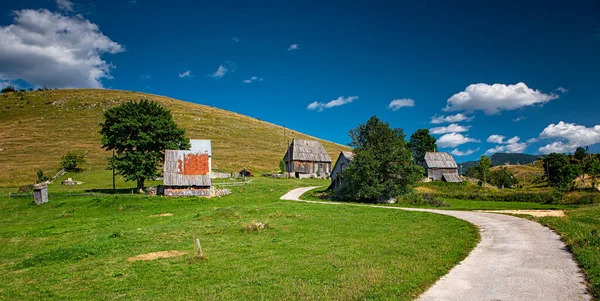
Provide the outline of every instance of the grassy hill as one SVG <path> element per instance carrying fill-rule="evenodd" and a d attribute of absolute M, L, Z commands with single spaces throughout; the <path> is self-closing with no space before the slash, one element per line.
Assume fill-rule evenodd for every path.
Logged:
<path fill-rule="evenodd" d="M 509 164 L 530 164 L 534 162 L 540 158 L 540 156 L 518 153 L 496 153 L 489 157 L 493 166 L 497 166 Z M 462 172 L 465 173 L 470 168 L 476 165 L 479 161 L 468 161 L 462 163 Z"/>
<path fill-rule="evenodd" d="M 0 176 L 0 188 L 28 184 L 34 182 L 36 170 L 41 169 L 48 174 L 52 174 L 58 170 L 60 157 L 71 150 L 87 151 L 87 169 L 104 169 L 107 165 L 106 159 L 110 154 L 101 148 L 100 137 L 98 133 L 103 111 L 123 102 L 145 98 L 155 101 L 170 110 L 177 124 L 186 129 L 186 135 L 193 139 L 211 139 L 213 148 L 213 169 L 221 169 L 225 171 L 236 171 L 246 167 L 258 172 L 278 170 L 278 164 L 286 149 L 283 127 L 229 111 L 155 95 L 126 91 L 88 89 L 56 90 L 1 94 L 0 99 L 0 165 L 2 169 Z M 348 147 L 319 139 L 334 160 L 340 150 L 349 150 Z M 290 138 L 317 139 L 289 129 L 286 137 Z"/>

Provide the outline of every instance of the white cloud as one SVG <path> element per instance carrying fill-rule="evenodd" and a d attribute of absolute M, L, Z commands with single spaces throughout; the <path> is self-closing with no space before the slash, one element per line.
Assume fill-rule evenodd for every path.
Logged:
<path fill-rule="evenodd" d="M 439 127 L 431 128 L 430 131 L 433 134 L 438 134 L 455 133 L 466 132 L 469 130 L 470 126 L 464 126 L 456 124 L 451 124 L 445 127 Z"/>
<path fill-rule="evenodd" d="M 521 117 L 518 117 L 514 119 L 513 118 L 513 122 L 518 122 L 522 121 L 526 119 L 527 118 L 523 116 L 519 116 Z"/>
<path fill-rule="evenodd" d="M 534 143 L 538 141 L 539 140 L 535 138 L 531 138 L 527 140 L 527 143 L 532 144 L 530 143 Z"/>
<path fill-rule="evenodd" d="M 234 36 L 233 38 L 232 36 L 232 43 L 236 43 L 240 42 L 240 39 Z"/>
<path fill-rule="evenodd" d="M 307 110 L 316 110 L 320 112 L 324 110 L 325 109 L 344 105 L 350 103 L 359 98 L 358 96 L 353 96 L 345 97 L 341 96 L 336 99 L 330 101 L 326 103 L 320 102 L 314 101 L 316 102 L 311 103 L 307 106 Z"/>
<path fill-rule="evenodd" d="M 15 12 L 14 24 L 0 27 L 0 79 L 7 80 L 22 80 L 34 86 L 46 86 L 52 88 L 81 88 L 85 87 L 102 88 L 101 78 L 111 79 L 110 70 L 115 66 L 101 59 L 102 54 L 115 54 L 125 51 L 124 47 L 102 34 L 97 25 L 85 19 L 79 15 L 71 17 L 51 12 L 45 9 L 35 10 L 27 9 Z"/>
<path fill-rule="evenodd" d="M 73 12 L 74 10 L 73 4 L 71 1 L 67 0 L 56 0 L 57 8 L 62 11 L 69 12 Z"/>
<path fill-rule="evenodd" d="M 256 76 L 253 76 L 250 78 L 242 81 L 245 83 L 249 83 L 248 84 L 255 82 L 253 81 L 263 81 L 263 78 L 260 78 Z"/>
<path fill-rule="evenodd" d="M 571 123 L 566 123 L 561 121 L 557 124 L 550 124 L 540 133 L 539 138 L 542 139 L 556 139 L 562 141 L 556 141 L 543 147 L 539 148 L 539 151 L 543 153 L 558 152 L 565 152 L 574 151 L 577 146 L 588 146 L 600 143 L 600 125 L 596 125 L 592 127 L 588 127 Z"/>
<path fill-rule="evenodd" d="M 443 148 L 450 147 L 456 147 L 460 145 L 472 142 L 479 142 L 478 140 L 465 136 L 459 133 L 450 133 L 444 135 L 437 140 L 437 144 L 438 146 Z"/>
<path fill-rule="evenodd" d="M 524 152 L 528 145 L 528 144 L 524 142 L 520 142 L 520 137 L 516 136 L 509 139 L 505 141 L 505 136 L 494 134 L 495 135 L 490 135 L 486 141 L 490 143 L 500 144 L 495 147 L 487 150 L 485 153 L 487 155 L 500 152 L 515 153 L 520 153 Z"/>
<path fill-rule="evenodd" d="M 475 149 L 469 149 L 464 151 L 460 151 L 460 150 L 456 148 L 449 152 L 453 155 L 458 156 L 467 156 L 471 155 L 476 152 L 480 150 L 479 148 Z"/>
<path fill-rule="evenodd" d="M 542 153 L 546 154 L 555 153 L 569 153 L 574 152 L 577 146 L 572 144 L 566 144 L 561 141 L 556 141 L 552 143 L 551 143 L 539 148 L 538 150 Z"/>
<path fill-rule="evenodd" d="M 443 111 L 475 111 L 480 110 L 489 115 L 496 114 L 503 110 L 513 110 L 537 104 L 543 104 L 559 97 L 557 94 L 546 94 L 530 88 L 525 83 L 521 82 L 513 85 L 497 84 L 490 85 L 483 83 L 473 84 L 469 85 L 464 91 L 457 93 L 448 99 L 447 104 Z"/>
<path fill-rule="evenodd" d="M 297 44 L 291 44 L 287 50 L 288 51 L 297 50 L 299 49 L 299 45 Z"/>
<path fill-rule="evenodd" d="M 224 65 L 220 65 L 215 72 L 208 75 L 209 76 L 216 79 L 219 79 L 226 75 L 229 72 L 234 72 L 236 67 L 234 63 L 229 61 Z"/>
<path fill-rule="evenodd" d="M 443 116 L 435 116 L 431 119 L 430 123 L 434 124 L 451 123 L 466 121 L 468 122 L 469 121 L 473 120 L 473 117 L 469 117 L 461 113 L 459 113 L 455 115 Z"/>
<path fill-rule="evenodd" d="M 488 137 L 486 141 L 490 143 L 493 143 L 500 144 L 504 143 L 504 139 L 507 137 L 501 135 L 493 134 Z"/>
<path fill-rule="evenodd" d="M 556 91 L 558 91 L 562 93 L 564 93 L 568 92 L 568 89 L 565 88 L 561 86 L 557 88 Z"/>
<path fill-rule="evenodd" d="M 392 111 L 396 111 L 403 107 L 414 107 L 415 103 L 414 100 L 410 99 L 395 99 L 390 102 L 388 106 L 388 109 L 391 109 Z"/>
<path fill-rule="evenodd" d="M 149 74 L 144 74 L 140 75 L 140 77 L 142 80 L 146 80 L 151 79 L 151 75 Z"/>
<path fill-rule="evenodd" d="M 180 79 L 181 78 L 189 77 L 191 76 L 191 72 L 188 70 L 178 75 Z"/>

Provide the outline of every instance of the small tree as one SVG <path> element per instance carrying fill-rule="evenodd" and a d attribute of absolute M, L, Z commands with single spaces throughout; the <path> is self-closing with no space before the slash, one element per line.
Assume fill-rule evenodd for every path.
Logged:
<path fill-rule="evenodd" d="M 428 129 L 417 129 L 411 136 L 409 141 L 407 145 L 411 149 L 414 159 L 417 164 L 422 165 L 424 161 L 424 159 L 426 152 L 437 152 L 436 140 L 430 133 Z"/>
<path fill-rule="evenodd" d="M 83 170 L 83 166 L 86 162 L 85 154 L 82 152 L 69 151 L 68 153 L 61 157 L 61 168 L 65 169 L 65 171 L 79 172 Z"/>
<path fill-rule="evenodd" d="M 43 171 L 40 169 L 39 169 L 36 174 L 37 176 L 36 184 L 45 182 L 49 180 L 49 177 L 44 175 Z"/>
<path fill-rule="evenodd" d="M 116 154 L 113 158 L 109 159 L 109 168 L 113 167 L 127 180 L 136 180 L 138 190 L 142 190 L 146 179 L 159 175 L 158 167 L 160 163 L 164 162 L 164 154 L 166 149 L 190 149 L 189 139 L 185 137 L 185 131 L 177 126 L 173 120 L 170 112 L 155 102 L 144 99 L 138 102 L 131 101 L 105 111 L 104 116 L 104 122 L 100 124 L 101 128 L 100 133 L 102 137 L 102 147 L 108 150 L 115 150 Z"/>
<path fill-rule="evenodd" d="M 574 158 L 580 161 L 584 159 L 587 153 L 585 149 L 586 148 L 581 147 L 577 147 L 574 154 Z"/>
<path fill-rule="evenodd" d="M 279 168 L 281 173 L 285 173 L 286 169 L 284 160 L 282 160 L 284 159 L 280 160 L 279 164 Z"/>
<path fill-rule="evenodd" d="M 505 168 L 501 168 L 503 169 L 492 171 L 490 172 L 489 179 L 491 184 L 496 186 L 500 188 L 508 187 L 512 187 L 518 183 L 518 179 L 512 174 L 508 172 L 509 171 Z"/>
<path fill-rule="evenodd" d="M 392 198 L 410 191 L 411 187 L 423 175 L 423 168 L 413 163 L 411 151 L 407 148 L 403 129 L 393 129 L 386 123 L 373 116 L 367 122 L 349 132 L 352 141 L 350 145 L 354 148 L 353 160 L 343 172 L 345 184 L 342 188 L 334 193 L 334 198 L 344 200 L 376 202 Z"/>
<path fill-rule="evenodd" d="M 587 161 L 586 164 L 585 168 L 585 172 L 591 176 L 592 176 L 592 187 L 595 188 L 596 186 L 596 179 L 600 174 L 600 161 L 596 158 L 594 157 Z"/>
<path fill-rule="evenodd" d="M 482 182 L 486 183 L 489 181 L 489 177 L 491 165 L 491 160 L 489 157 L 481 155 L 480 160 L 474 168 L 478 177 Z"/>

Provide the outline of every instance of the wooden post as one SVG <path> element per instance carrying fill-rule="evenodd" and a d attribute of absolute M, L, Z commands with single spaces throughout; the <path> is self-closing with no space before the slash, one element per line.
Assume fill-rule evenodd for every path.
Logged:
<path fill-rule="evenodd" d="M 203 256 L 201 247 L 200 242 L 198 238 L 196 238 L 195 241 L 197 248 L 198 252 L 198 256 L 202 257 Z"/>

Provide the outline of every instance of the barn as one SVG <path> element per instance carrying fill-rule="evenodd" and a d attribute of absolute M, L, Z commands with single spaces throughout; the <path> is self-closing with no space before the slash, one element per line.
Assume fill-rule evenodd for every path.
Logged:
<path fill-rule="evenodd" d="M 211 187 L 211 177 L 210 179 L 212 157 L 211 140 L 190 140 L 191 150 L 165 150 L 164 175 L 164 195 L 169 196 L 197 196 L 210 197 Z"/>
<path fill-rule="evenodd" d="M 329 188 L 336 190 L 340 189 L 343 185 L 343 179 L 341 175 L 347 166 L 352 162 L 353 154 L 352 152 L 346 152 L 342 151 L 333 167 L 331 174 L 331 184 Z"/>
<path fill-rule="evenodd" d="M 323 177 L 328 177 L 331 171 L 331 167 L 332 161 L 328 153 L 319 141 L 313 140 L 293 139 L 286 152 L 283 159 L 285 163 L 286 171 L 290 173 L 294 173 L 296 177 L 301 178 L 314 177 L 318 176 Z"/>
<path fill-rule="evenodd" d="M 448 182 L 462 182 L 458 174 L 458 166 L 453 157 L 449 153 L 445 152 L 426 152 L 425 157 L 424 168 L 426 169 L 428 178 L 435 181 L 442 180 Z"/>

